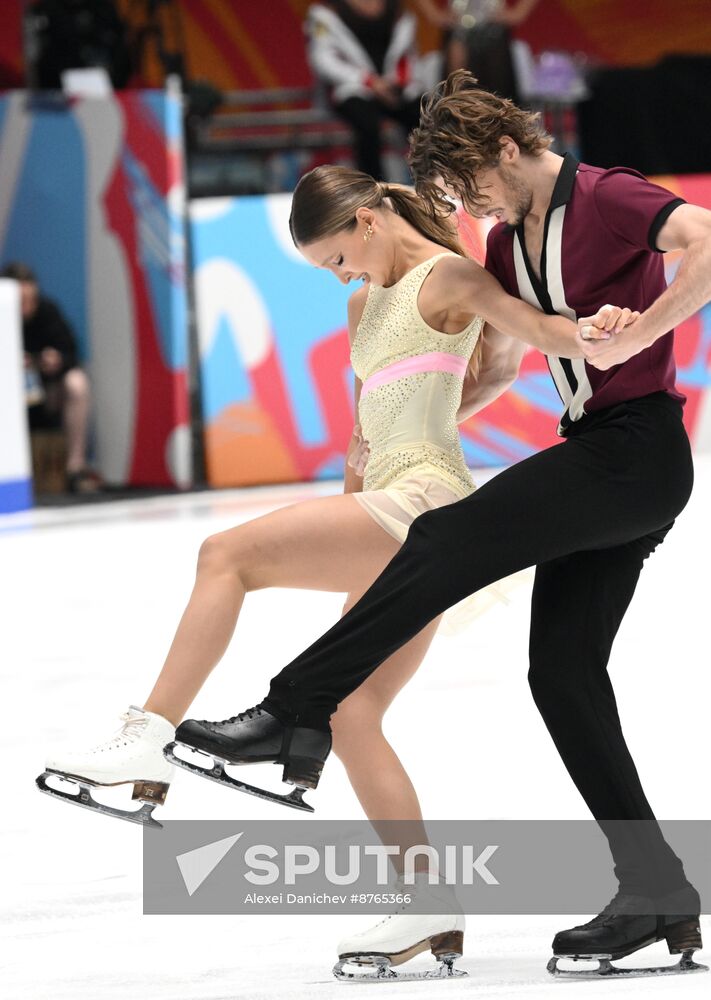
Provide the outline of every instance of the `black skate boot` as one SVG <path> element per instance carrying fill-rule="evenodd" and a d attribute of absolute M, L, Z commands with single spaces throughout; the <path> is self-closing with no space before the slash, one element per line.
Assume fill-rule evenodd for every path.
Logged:
<path fill-rule="evenodd" d="M 244 792 L 297 809 L 313 812 L 314 808 L 303 800 L 304 790 L 317 787 L 323 766 L 331 748 L 331 734 L 314 729 L 284 724 L 260 705 L 224 721 L 186 720 L 177 728 L 175 741 L 168 744 L 164 750 L 165 757 L 174 764 L 191 772 Z M 255 764 L 261 762 L 283 765 L 283 781 L 297 787 L 287 794 L 281 794 L 257 787 L 235 779 L 225 772 L 225 765 Z M 176 748 L 197 752 L 198 759 L 207 756 L 213 760 L 210 768 L 176 755 Z"/>
<path fill-rule="evenodd" d="M 699 923 L 700 899 L 695 889 L 691 885 L 662 897 L 655 898 L 619 892 L 600 914 L 587 923 L 558 933 L 553 940 L 554 957 L 549 961 L 547 968 L 552 975 L 574 977 L 643 976 L 708 971 L 708 967 L 696 963 L 693 959 L 694 952 L 703 946 Z M 680 954 L 681 958 L 676 965 L 644 968 L 620 968 L 611 964 L 611 960 L 620 959 L 660 940 L 666 940 L 670 954 Z M 558 968 L 558 959 L 585 960 L 598 960 L 599 968 L 587 970 L 566 970 Z"/>

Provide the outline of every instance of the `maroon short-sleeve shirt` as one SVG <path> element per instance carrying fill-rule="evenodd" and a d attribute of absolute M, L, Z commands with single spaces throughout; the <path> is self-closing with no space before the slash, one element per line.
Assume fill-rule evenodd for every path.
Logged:
<path fill-rule="evenodd" d="M 491 230 L 487 243 L 486 266 L 506 290 L 547 313 L 557 313 L 572 319 L 593 314 L 607 302 L 643 311 L 651 305 L 666 288 L 662 257 L 656 246 L 657 235 L 671 213 L 684 201 L 628 168 L 601 169 L 580 163 L 568 153 L 564 158 L 545 220 L 540 281 L 532 268 L 526 250 L 523 223 L 515 228 L 500 223 Z M 662 390 L 683 403 L 685 398 L 676 388 L 672 330 L 642 352 L 607 371 L 599 371 L 583 360 L 547 356 L 549 368 L 565 408 L 557 432 L 564 436 L 571 424 L 587 414 L 630 399 Z"/>

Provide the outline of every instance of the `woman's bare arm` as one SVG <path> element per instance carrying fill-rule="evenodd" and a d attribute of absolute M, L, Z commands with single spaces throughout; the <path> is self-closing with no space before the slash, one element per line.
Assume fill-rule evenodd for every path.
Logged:
<path fill-rule="evenodd" d="M 577 337 L 577 327 L 575 323 L 561 316 L 549 316 L 525 302 L 505 292 L 497 280 L 479 264 L 469 259 L 450 257 L 441 262 L 447 266 L 441 270 L 439 277 L 453 308 L 472 316 L 479 314 L 501 333 L 535 347 L 547 354 L 569 358 L 578 358 L 583 356 Z"/>
<path fill-rule="evenodd" d="M 361 452 L 363 447 L 359 424 L 358 408 L 362 384 L 358 378 L 354 376 L 354 417 L 355 427 L 347 449 L 344 474 L 344 493 L 362 492 L 363 478 L 350 463 L 351 457 L 355 451 Z M 367 296 L 367 286 L 363 286 L 350 296 L 348 303 L 348 329 L 349 341 L 352 345 L 357 332 L 357 328 L 363 313 Z"/>

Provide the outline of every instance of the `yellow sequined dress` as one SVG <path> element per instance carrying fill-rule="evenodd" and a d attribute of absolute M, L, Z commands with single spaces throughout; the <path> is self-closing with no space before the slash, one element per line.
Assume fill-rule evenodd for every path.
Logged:
<path fill-rule="evenodd" d="M 364 476 L 363 492 L 352 494 L 383 528 L 402 543 L 413 519 L 425 511 L 464 498 L 475 488 L 463 455 L 456 420 L 466 368 L 482 329 L 483 320 L 477 316 L 461 333 L 450 335 L 432 329 L 419 314 L 417 300 L 422 283 L 440 258 L 452 255 L 444 252 L 416 266 L 390 288 L 370 284 L 365 306 L 351 349 L 351 365 L 363 385 L 358 411 L 364 437 L 369 443 L 370 453 Z"/>
<path fill-rule="evenodd" d="M 426 511 L 458 501 L 472 493 L 475 488 L 462 451 L 456 417 L 461 401 L 464 374 L 483 327 L 483 319 L 477 316 L 459 334 L 445 334 L 430 327 L 421 316 L 417 303 L 420 288 L 437 261 L 451 253 L 441 253 L 419 264 L 389 288 L 370 284 L 366 304 L 351 347 L 351 364 L 362 385 L 358 412 L 363 434 L 370 450 L 362 491 L 351 494 L 380 526 L 402 543 L 413 520 Z M 497 601 L 507 601 L 507 593 L 529 576 L 523 573 L 499 582 L 462 601 L 445 615 L 444 631 L 452 633 Z"/>

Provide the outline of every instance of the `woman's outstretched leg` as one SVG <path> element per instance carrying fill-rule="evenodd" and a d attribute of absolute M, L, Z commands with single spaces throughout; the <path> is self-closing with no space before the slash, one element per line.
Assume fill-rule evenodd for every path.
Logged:
<path fill-rule="evenodd" d="M 364 590 L 375 579 L 399 548 L 398 542 L 377 525 L 350 494 L 300 502 L 207 538 L 200 550 L 194 587 L 162 670 L 143 708 L 159 715 L 178 725 L 201 687 L 230 644 L 246 592 L 275 587 L 347 592 Z"/>
<path fill-rule="evenodd" d="M 274 586 L 342 592 L 363 592 L 388 563 L 400 545 L 378 526 L 350 494 L 298 503 L 209 538 L 201 548 L 195 586 L 164 665 L 143 710 L 132 707 L 122 717 L 123 727 L 107 742 L 87 749 L 71 750 L 51 757 L 38 781 L 42 789 L 74 802 L 136 822 L 151 824 L 151 808 L 165 800 L 173 771 L 163 754 L 163 747 L 175 738 L 175 727 L 216 663 L 221 659 L 233 633 L 246 592 Z M 134 784 L 134 796 L 148 804 L 133 812 L 103 807 L 91 797 L 89 786 Z M 79 795 L 51 788 L 52 775 L 69 775 L 80 787 Z"/>

